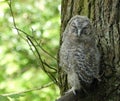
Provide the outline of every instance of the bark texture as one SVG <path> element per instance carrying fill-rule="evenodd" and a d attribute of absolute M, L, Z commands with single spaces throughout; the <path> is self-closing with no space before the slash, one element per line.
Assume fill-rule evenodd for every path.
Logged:
<path fill-rule="evenodd" d="M 101 71 L 100 72 L 102 81 L 96 85 L 98 85 L 99 86 L 94 86 L 94 90 L 95 91 L 91 90 L 88 95 L 80 97 L 80 92 L 77 96 L 73 96 L 77 99 L 71 100 L 69 100 L 69 101 L 120 101 L 120 0 L 62 0 L 61 22 L 61 37 L 67 23 L 71 17 L 78 14 L 79 15 L 81 15 L 88 16 L 91 20 L 95 28 L 97 43 L 98 43 L 98 47 L 101 53 L 101 63 L 100 67 Z M 61 90 L 61 95 L 65 94 L 64 93 L 68 88 L 66 76 L 64 72 L 59 68 L 58 75 L 59 73 L 59 78 L 58 78 L 60 82 L 59 86 Z M 58 100 L 59 101 L 68 101 L 68 100 Z M 60 41 L 60 45 L 62 42 L 63 41 Z"/>

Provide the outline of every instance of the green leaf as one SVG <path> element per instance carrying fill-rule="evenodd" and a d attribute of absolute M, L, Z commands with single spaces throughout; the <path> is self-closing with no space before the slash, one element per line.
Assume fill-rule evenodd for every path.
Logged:
<path fill-rule="evenodd" d="M 4 96 L 0 95 L 0 101 L 9 101 L 8 97 L 6 96 Z"/>
<path fill-rule="evenodd" d="M 23 97 L 25 95 L 21 94 L 12 94 L 8 96 L 11 98 L 16 98 Z"/>

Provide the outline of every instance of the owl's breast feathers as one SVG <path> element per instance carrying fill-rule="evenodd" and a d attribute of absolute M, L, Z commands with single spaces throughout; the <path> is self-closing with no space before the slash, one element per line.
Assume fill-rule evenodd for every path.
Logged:
<path fill-rule="evenodd" d="M 73 72 L 77 73 L 78 76 L 80 80 L 86 82 L 86 83 L 90 83 L 92 82 L 94 78 L 98 78 L 99 72 L 99 56 L 96 54 L 98 54 L 96 48 L 96 47 L 91 46 L 87 46 L 83 44 L 67 45 L 66 47 L 66 44 L 62 44 L 60 52 L 60 64 L 63 69 L 67 74 L 71 72 Z"/>

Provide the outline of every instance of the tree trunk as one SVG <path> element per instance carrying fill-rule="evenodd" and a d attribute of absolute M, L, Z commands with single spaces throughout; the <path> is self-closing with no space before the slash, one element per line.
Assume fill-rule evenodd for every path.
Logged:
<path fill-rule="evenodd" d="M 100 67 L 101 71 L 100 72 L 102 81 L 101 81 L 95 89 L 95 90 L 90 92 L 87 96 L 81 98 L 78 94 L 77 98 L 75 94 L 74 98 L 73 96 L 74 100 L 70 97 L 72 97 L 71 95 L 66 97 L 71 99 L 67 100 L 64 100 L 64 98 L 57 100 L 60 101 L 120 101 L 120 0 L 62 0 L 61 22 L 61 36 L 67 24 L 71 17 L 78 14 L 78 15 L 82 15 L 87 16 L 91 19 L 92 22 L 96 32 L 96 37 L 98 45 L 98 47 L 101 53 L 101 60 Z M 61 95 L 65 94 L 64 93 L 68 88 L 66 76 L 63 71 L 59 68 L 59 78 L 58 78 L 60 82 L 59 86 L 61 91 Z M 61 45 L 61 40 L 60 43 Z"/>

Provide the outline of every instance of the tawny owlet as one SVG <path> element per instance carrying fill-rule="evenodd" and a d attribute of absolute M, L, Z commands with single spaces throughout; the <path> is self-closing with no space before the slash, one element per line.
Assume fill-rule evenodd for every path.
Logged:
<path fill-rule="evenodd" d="M 62 44 L 60 50 L 59 57 L 60 55 L 60 64 L 59 64 L 62 69 L 66 72 L 69 85 L 71 86 L 71 90 L 72 90 L 74 94 L 76 89 L 77 90 L 81 89 L 81 82 L 83 82 L 88 85 L 92 83 L 94 78 L 98 79 L 99 77 L 99 70 L 100 54 L 96 45 L 95 37 L 95 33 L 93 33 L 93 29 L 92 25 L 90 21 L 87 17 L 83 16 L 75 15 L 77 16 L 72 17 L 68 23 L 66 27 L 64 32 L 63 33 L 62 40 Z"/>

